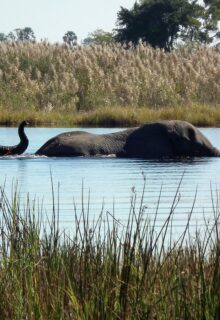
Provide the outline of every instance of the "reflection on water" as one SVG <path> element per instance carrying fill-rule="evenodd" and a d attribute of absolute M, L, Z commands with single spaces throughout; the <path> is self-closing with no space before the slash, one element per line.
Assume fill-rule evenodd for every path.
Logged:
<path fill-rule="evenodd" d="M 89 200 L 91 217 L 98 216 L 103 206 L 105 211 L 113 212 L 122 223 L 127 219 L 132 197 L 137 197 L 136 208 L 140 204 L 144 183 L 144 178 L 146 179 L 145 194 L 144 198 L 145 214 L 153 220 L 158 203 L 158 198 L 161 190 L 161 196 L 157 221 L 157 226 L 161 226 L 169 214 L 178 186 L 183 175 L 184 175 L 177 197 L 173 225 L 176 230 L 185 225 L 197 190 L 197 197 L 191 221 L 192 226 L 204 224 L 203 214 L 208 219 L 213 217 L 213 211 L 211 197 L 211 189 L 216 199 L 216 191 L 219 187 L 220 177 L 220 158 L 200 158 L 180 160 L 167 160 L 159 161 L 135 159 L 119 159 L 114 157 L 70 158 L 50 158 L 34 156 L 34 152 L 47 140 L 58 133 L 71 130 L 66 128 L 27 128 L 26 132 L 30 140 L 30 144 L 26 154 L 18 157 L 0 157 L 0 184 L 3 185 L 6 178 L 6 191 L 11 197 L 11 188 L 12 182 L 18 182 L 21 199 L 25 199 L 28 192 L 32 199 L 43 199 L 45 211 L 49 216 L 52 206 L 51 183 L 51 172 L 56 193 L 59 185 L 60 211 L 60 219 L 65 227 L 69 226 L 74 216 L 74 202 L 80 212 L 82 205 L 82 187 L 85 206 Z M 2 144 L 11 145 L 17 143 L 17 128 L 0 128 L 0 133 Z M 201 129 L 216 147 L 220 148 L 220 129 Z M 116 131 L 120 129 L 82 129 L 90 132 L 103 133 Z"/>

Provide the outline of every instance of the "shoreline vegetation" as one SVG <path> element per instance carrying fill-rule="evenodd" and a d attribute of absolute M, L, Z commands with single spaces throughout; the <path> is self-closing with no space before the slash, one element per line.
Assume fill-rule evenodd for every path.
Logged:
<path fill-rule="evenodd" d="M 203 222 L 204 229 L 201 233 L 198 226 L 194 235 L 190 231 L 190 220 L 193 214 L 196 195 L 183 230 L 178 239 L 173 239 L 173 221 L 176 206 L 179 202 L 180 183 L 165 222 L 159 231 L 156 227 L 159 218 L 160 196 L 158 194 L 158 208 L 150 221 L 146 213 L 147 209 L 144 202 L 144 192 L 137 201 L 137 195 L 133 195 L 127 222 L 122 225 L 115 212 L 111 213 L 102 211 L 94 218 L 89 215 L 89 203 L 82 199 L 81 209 L 73 208 L 73 223 L 70 227 L 72 231 L 63 231 L 59 223 L 60 212 L 58 200 L 53 195 L 53 204 L 46 216 L 42 205 L 27 196 L 27 201 L 22 203 L 16 190 L 13 191 L 11 201 L 6 195 L 2 187 L 0 191 L 1 203 L 0 212 L 1 216 L 0 233 L 1 254 L 0 259 L 0 319 L 7 319 L 31 319 L 89 319 L 220 319 L 220 254 L 219 231 L 219 208 L 213 198 L 213 216 Z"/>
<path fill-rule="evenodd" d="M 88 45 L 72 47 L 65 44 L 50 44 L 46 42 L 35 43 L 18 41 L 20 42 L 6 42 L 0 43 L 0 125 L 16 125 L 20 120 L 28 119 L 31 125 L 76 126 L 118 126 L 125 127 L 139 125 L 146 122 L 164 119 L 177 119 L 186 120 L 198 126 L 220 126 L 220 48 L 216 47 L 195 46 L 181 47 L 170 52 L 154 49 L 144 44 L 127 47 L 119 44 L 105 45 Z"/>
<path fill-rule="evenodd" d="M 68 113 L 63 112 L 61 113 L 57 112 L 37 111 L 8 111 L 0 107 L 0 126 L 17 126 L 17 124 L 24 120 L 28 120 L 30 126 L 67 127 L 128 127 L 139 126 L 145 123 L 160 120 L 182 120 L 187 121 L 198 127 L 220 127 L 220 108 L 213 106 L 195 106 L 183 107 L 149 108 L 145 107 L 143 108 L 121 107 L 106 107 L 91 111 L 87 111 Z"/>

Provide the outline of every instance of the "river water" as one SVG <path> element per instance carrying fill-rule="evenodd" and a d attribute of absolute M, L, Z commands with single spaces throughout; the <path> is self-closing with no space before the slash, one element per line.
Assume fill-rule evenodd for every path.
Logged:
<path fill-rule="evenodd" d="M 72 158 L 50 158 L 33 156 L 34 152 L 48 139 L 62 132 L 73 130 L 83 130 L 95 133 L 107 133 L 122 130 L 118 128 L 111 129 L 103 128 L 74 128 L 27 128 L 26 132 L 30 141 L 26 154 L 18 157 L 0 157 L 0 186 L 5 185 L 5 190 L 10 199 L 12 191 L 16 184 L 21 198 L 21 203 L 25 203 L 28 192 L 30 198 L 40 204 L 43 200 L 43 214 L 50 216 L 52 211 L 52 197 L 51 176 L 52 176 L 56 207 L 59 192 L 59 208 L 61 225 L 65 228 L 69 228 L 74 218 L 74 203 L 76 210 L 80 211 L 82 207 L 82 198 L 86 211 L 89 203 L 90 217 L 98 217 L 101 211 L 105 214 L 113 214 L 123 224 L 127 220 L 132 198 L 136 197 L 136 211 L 139 206 L 145 181 L 145 190 L 143 203 L 145 215 L 154 220 L 160 192 L 161 192 L 157 221 L 156 223 L 158 228 L 163 224 L 170 212 L 176 194 L 175 211 L 173 221 L 174 232 L 179 232 L 185 225 L 196 195 L 196 199 L 190 224 L 192 228 L 203 226 L 209 219 L 213 219 L 213 203 L 217 204 L 220 179 L 220 158 L 204 158 L 186 159 L 182 161 L 158 161 L 135 159 L 120 159 L 112 157 Z M 12 145 L 18 143 L 17 128 L 8 128 L 2 127 L 0 130 L 1 144 Z M 220 128 L 201 128 L 202 132 L 207 136 L 214 145 L 220 149 Z"/>

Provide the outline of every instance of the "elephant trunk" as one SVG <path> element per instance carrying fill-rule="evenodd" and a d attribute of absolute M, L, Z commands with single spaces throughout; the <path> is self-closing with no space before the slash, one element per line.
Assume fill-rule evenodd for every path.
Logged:
<path fill-rule="evenodd" d="M 19 126 L 18 130 L 18 134 L 20 139 L 20 143 L 17 145 L 15 149 L 16 153 L 16 154 L 20 154 L 24 152 L 27 148 L 29 143 L 29 141 L 24 131 L 24 127 L 29 124 L 25 121 L 23 121 Z"/>
<path fill-rule="evenodd" d="M 27 149 L 29 142 L 27 137 L 24 131 L 24 127 L 29 124 L 25 121 L 21 122 L 18 129 L 18 133 L 20 140 L 20 141 L 17 145 L 13 146 L 0 146 L 0 156 L 11 155 L 17 155 L 21 154 Z"/>

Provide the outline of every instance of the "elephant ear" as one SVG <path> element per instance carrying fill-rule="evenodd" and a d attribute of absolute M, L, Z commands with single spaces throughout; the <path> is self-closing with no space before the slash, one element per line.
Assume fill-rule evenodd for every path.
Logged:
<path fill-rule="evenodd" d="M 173 151 L 172 144 L 169 138 L 169 134 L 168 127 L 162 121 L 157 123 L 152 123 L 144 125 L 136 130 L 132 133 L 130 135 L 127 140 L 124 148 L 127 156 L 141 158 L 150 158 L 173 157 Z"/>
<path fill-rule="evenodd" d="M 189 138 L 191 141 L 195 141 L 196 139 L 196 134 L 194 129 L 193 128 L 189 128 L 188 132 Z"/>

